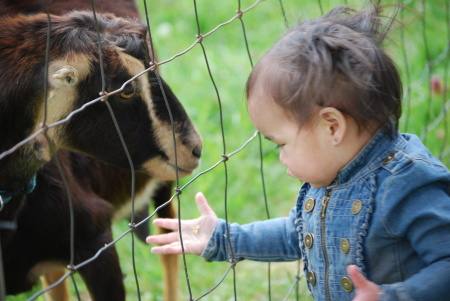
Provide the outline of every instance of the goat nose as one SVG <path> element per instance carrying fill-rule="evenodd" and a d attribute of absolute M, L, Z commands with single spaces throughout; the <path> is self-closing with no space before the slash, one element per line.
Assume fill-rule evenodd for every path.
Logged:
<path fill-rule="evenodd" d="M 194 148 L 192 152 L 192 153 L 195 157 L 200 158 L 202 153 L 202 147 L 198 146 Z"/>

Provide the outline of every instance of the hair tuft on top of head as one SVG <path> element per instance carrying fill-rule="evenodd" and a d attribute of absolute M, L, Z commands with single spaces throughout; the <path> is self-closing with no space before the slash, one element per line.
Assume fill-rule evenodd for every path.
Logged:
<path fill-rule="evenodd" d="M 391 29 L 397 13 L 399 6 L 395 5 L 381 5 L 379 0 L 377 1 L 369 1 L 364 9 L 360 11 L 356 11 L 348 6 L 336 7 L 323 16 L 323 19 L 342 25 L 362 34 L 373 41 L 376 45 L 381 46 Z M 394 9 L 392 16 L 381 15 L 387 7 L 393 7 Z"/>
<path fill-rule="evenodd" d="M 253 70 L 247 83 L 247 97 L 256 89 L 262 89 L 264 94 L 269 96 L 280 106 L 290 112 L 298 122 L 300 127 L 308 123 L 316 110 L 327 106 L 336 108 L 354 118 L 362 130 L 371 127 L 384 128 L 394 136 L 396 131 L 396 125 L 401 115 L 402 84 L 396 65 L 380 47 L 392 26 L 398 7 L 394 5 L 395 10 L 392 16 L 383 16 L 382 13 L 388 5 L 381 5 L 379 0 L 369 2 L 362 11 L 356 11 L 347 6 L 336 7 L 320 18 L 304 22 L 289 30 L 263 57 Z"/>

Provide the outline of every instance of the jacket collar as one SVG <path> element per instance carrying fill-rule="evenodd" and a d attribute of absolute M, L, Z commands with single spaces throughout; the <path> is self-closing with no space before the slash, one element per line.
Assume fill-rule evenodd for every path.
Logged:
<path fill-rule="evenodd" d="M 397 132 L 393 138 L 384 131 L 386 130 L 380 129 L 357 155 L 354 159 L 353 159 L 343 168 L 339 172 L 335 181 L 337 185 L 343 184 L 350 181 L 353 178 L 358 177 L 363 174 L 365 170 L 369 171 L 375 166 L 382 161 L 390 158 L 390 156 L 395 156 L 395 152 L 404 147 L 406 143 L 405 139 Z"/>

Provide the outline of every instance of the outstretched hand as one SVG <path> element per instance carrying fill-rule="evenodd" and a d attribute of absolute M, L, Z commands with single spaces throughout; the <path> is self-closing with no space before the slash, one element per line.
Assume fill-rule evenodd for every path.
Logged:
<path fill-rule="evenodd" d="M 380 289 L 377 284 L 368 280 L 359 270 L 356 265 L 351 265 L 347 267 L 347 272 L 351 279 L 356 289 L 356 293 L 353 301 L 378 301 L 380 293 Z"/>
<path fill-rule="evenodd" d="M 199 218 L 191 220 L 181 220 L 181 229 L 183 241 L 184 252 L 188 254 L 195 254 L 200 255 L 203 251 L 208 241 L 216 226 L 218 219 L 215 213 L 208 204 L 206 199 L 202 193 L 198 193 L 196 196 L 196 203 L 201 215 Z M 151 252 L 155 254 L 181 254 L 182 251 L 179 234 L 179 219 L 155 219 L 153 224 L 160 227 L 175 231 L 170 233 L 148 236 L 145 241 L 148 243 L 160 244 L 160 246 L 156 246 L 151 249 Z"/>

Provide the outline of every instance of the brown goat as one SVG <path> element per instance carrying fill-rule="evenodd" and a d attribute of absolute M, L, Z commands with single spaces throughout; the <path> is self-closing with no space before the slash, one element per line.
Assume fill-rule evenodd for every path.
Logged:
<path fill-rule="evenodd" d="M 6 277 L 6 286 L 9 294 L 14 294 L 30 290 L 41 274 L 56 269 L 64 268 L 70 263 L 70 216 L 67 195 L 55 162 L 53 161 L 44 166 L 37 174 L 37 184 L 35 190 L 26 196 L 20 211 L 16 219 L 17 229 L 6 234 L 7 241 L 3 246 L 4 269 Z M 70 188 L 74 211 L 75 247 L 75 265 L 93 256 L 102 247 L 112 241 L 111 223 L 115 212 L 123 205 L 130 206 L 129 198 L 131 194 L 130 173 L 127 169 L 117 168 L 81 154 L 64 150 L 59 150 L 57 156 L 61 163 Z M 79 270 L 80 274 L 85 282 L 93 300 L 125 300 L 125 294 L 122 282 L 123 278 L 115 248 L 112 247 L 103 252 L 98 258 Z M 149 200 L 153 198 L 156 207 L 169 200 L 171 192 L 166 185 L 171 182 L 149 181 L 146 174 L 136 173 L 136 199 Z M 165 294 L 166 300 L 176 300 L 176 280 L 177 276 L 176 257 L 168 257 L 164 262 L 167 276 L 172 278 L 166 280 Z M 169 216 L 174 214 L 170 205 L 159 211 L 159 216 Z M 58 286 L 56 292 L 51 293 L 65 297 L 54 298 L 58 300 L 67 298 L 68 294 Z M 47 277 L 53 277 L 55 273 L 50 273 Z M 153 186 L 157 188 L 148 190 Z"/>
<path fill-rule="evenodd" d="M 97 159 L 66 151 L 58 151 L 72 193 L 75 213 L 76 263 L 90 257 L 103 245 L 111 241 L 111 221 L 122 206 L 128 206 L 131 179 L 126 160 L 105 105 L 98 103 L 76 116 L 57 131 L 48 131 L 56 146 L 83 152 Z M 38 172 L 36 189 L 29 195 L 15 195 L 0 215 L 0 220 L 11 220 L 17 223 L 17 231 L 1 231 L 2 246 L 8 294 L 14 294 L 30 288 L 35 277 L 53 267 L 65 267 L 68 263 L 68 216 L 67 197 L 53 161 Z M 161 90 L 154 74 L 150 71 L 148 81 L 143 75 L 123 90 L 124 96 L 110 96 L 108 100 L 112 106 L 137 170 L 136 193 L 148 200 L 151 195 L 157 206 L 168 200 L 172 193 L 170 180 L 175 178 L 171 129 Z M 64 15 L 69 9 L 90 9 L 90 1 L 53 1 L 48 8 L 53 15 L 50 72 L 55 72 L 50 80 L 50 93 L 60 105 L 50 109 L 50 121 L 55 121 L 96 96 L 101 89 L 97 50 L 93 47 L 96 35 L 91 42 L 69 40 L 93 32 L 92 14 L 76 12 Z M 6 59 L 14 60 L 16 64 L 26 69 L 28 73 L 9 74 L 10 78 L 32 81 L 42 71 L 46 30 L 46 15 L 14 16 L 17 12 L 35 14 L 41 9 L 37 1 L 0 1 L 0 13 L 10 17 L 0 19 L 5 31 L 0 47 L 2 55 L 8 47 L 14 50 L 0 62 L 1 70 L 12 70 Z M 144 28 L 134 21 L 124 20 L 107 14 L 99 17 L 100 27 L 104 26 L 106 38 L 104 53 L 108 90 L 115 90 L 126 80 L 149 66 L 149 60 Z M 124 300 L 122 278 L 115 249 L 111 248 L 91 264 L 79 270 L 95 300 Z M 201 150 L 201 138 L 168 86 L 163 83 L 175 121 L 180 177 L 187 175 L 197 166 Z M 25 126 L 12 132 L 7 123 L 0 121 L 0 130 L 9 137 L 0 143 L 0 152 L 5 150 L 37 128 L 42 109 L 41 100 L 35 100 L 44 83 L 36 84 L 18 94 L 31 102 L 31 109 L 21 112 L 21 102 L 7 102 L 5 98 L 13 93 L 10 81 L 6 81 L 8 95 L 1 95 L 0 106 L 4 112 L 23 113 L 18 123 Z M 0 180 L 0 188 L 7 187 L 13 190 L 23 187 L 38 167 L 51 157 L 47 141 L 41 137 L 32 146 L 0 160 L 0 172 L 22 165 L 23 154 L 36 153 L 35 157 L 24 171 L 19 168 L 13 176 Z M 137 11 L 133 1 L 96 1 L 97 12 L 108 11 L 118 15 L 137 17 Z M 163 258 L 168 276 L 175 277 L 165 281 L 173 287 L 166 288 L 166 300 L 176 300 L 176 256 Z M 173 217 L 174 213 L 170 206 L 159 212 L 160 216 Z M 15 32 L 22 42 L 12 37 Z M 99 159 L 115 166 L 102 164 Z"/>

